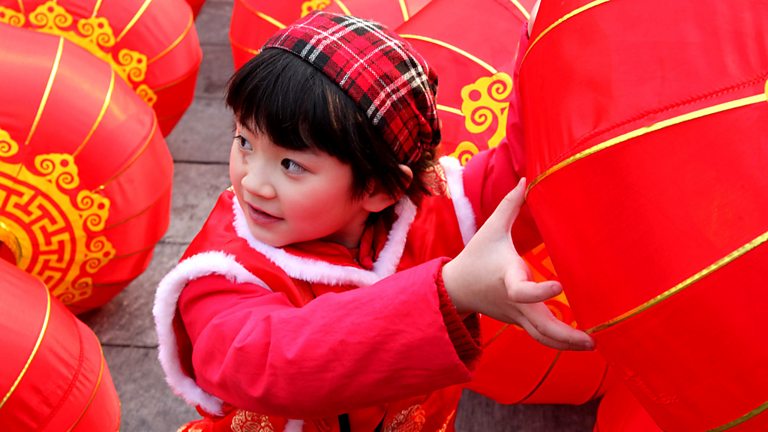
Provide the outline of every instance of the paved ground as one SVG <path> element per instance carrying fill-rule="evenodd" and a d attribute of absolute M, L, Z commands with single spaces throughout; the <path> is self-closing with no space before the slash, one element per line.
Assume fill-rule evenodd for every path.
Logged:
<path fill-rule="evenodd" d="M 222 103 L 224 85 L 233 69 L 227 34 L 232 5 L 231 0 L 208 0 L 197 19 L 197 27 L 204 53 L 204 60 L 198 80 L 195 101 L 167 140 L 175 161 L 174 187 L 171 224 L 165 236 L 156 247 L 154 258 L 148 270 L 112 301 L 100 309 L 80 317 L 99 335 L 122 405 L 122 432 L 174 431 L 186 420 L 196 418 L 196 412 L 173 395 L 166 385 L 157 358 L 157 344 L 151 313 L 155 287 L 160 278 L 172 267 L 202 223 L 219 192 L 228 185 L 227 161 L 232 122 Z M 579 407 L 536 405 L 504 406 L 467 391 L 458 412 L 457 429 L 461 432 L 490 432 L 513 431 L 546 432 L 590 432 L 594 423 L 595 402 Z"/>

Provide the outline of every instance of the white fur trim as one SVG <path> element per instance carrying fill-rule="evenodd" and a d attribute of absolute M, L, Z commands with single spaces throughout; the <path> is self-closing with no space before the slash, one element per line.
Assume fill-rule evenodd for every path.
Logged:
<path fill-rule="evenodd" d="M 395 208 L 398 217 L 389 233 L 387 241 L 380 253 L 371 271 L 349 266 L 337 265 L 323 261 L 292 255 L 280 248 L 273 247 L 258 240 L 253 236 L 248 228 L 243 211 L 236 197 L 233 201 L 234 227 L 238 236 L 246 240 L 250 247 L 262 254 L 286 272 L 290 277 L 309 282 L 335 285 L 352 284 L 358 286 L 365 286 L 370 285 L 385 277 L 394 274 L 405 247 L 407 235 L 411 225 L 416 215 L 416 206 L 407 198 L 402 198 Z"/>
<path fill-rule="evenodd" d="M 202 390 L 193 379 L 184 373 L 179 360 L 176 336 L 172 324 L 176 310 L 178 299 L 183 289 L 189 281 L 212 274 L 220 274 L 237 283 L 254 283 L 269 289 L 263 281 L 249 272 L 230 255 L 220 252 L 205 252 L 189 257 L 180 263 L 160 281 L 156 294 L 153 312 L 159 345 L 158 357 L 166 376 L 166 380 L 173 391 L 192 405 L 197 405 L 211 414 L 222 415 L 222 400 Z"/>
<path fill-rule="evenodd" d="M 303 420 L 301 420 L 289 419 L 286 424 L 284 431 L 287 432 L 301 432 L 303 429 Z"/>
<path fill-rule="evenodd" d="M 464 191 L 463 178 L 463 172 L 464 168 L 457 159 L 449 156 L 442 156 L 439 161 L 444 170 L 450 194 L 459 225 L 460 230 L 464 244 L 466 245 L 477 230 L 475 214 L 471 204 Z"/>

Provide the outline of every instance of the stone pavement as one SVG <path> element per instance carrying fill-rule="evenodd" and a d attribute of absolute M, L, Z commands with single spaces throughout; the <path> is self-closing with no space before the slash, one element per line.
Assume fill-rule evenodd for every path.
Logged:
<path fill-rule="evenodd" d="M 174 431 L 187 420 L 197 418 L 197 412 L 171 393 L 165 382 L 157 358 L 157 344 L 151 312 L 156 284 L 175 263 L 206 217 L 220 191 L 229 186 L 227 162 L 232 130 L 232 121 L 223 104 L 223 90 L 233 69 L 228 34 L 232 0 L 208 0 L 197 19 L 196 24 L 204 54 L 194 102 L 167 140 L 175 162 L 174 185 L 170 228 L 156 247 L 153 259 L 148 269 L 106 306 L 79 317 L 92 327 L 101 340 L 106 358 L 122 404 L 121 432 L 156 432 Z M 592 430 L 596 403 L 579 406 L 531 405 L 504 406 L 467 390 L 457 413 L 457 431 L 462 432 L 494 432 L 511 431 L 546 432 L 587 432 Z"/>

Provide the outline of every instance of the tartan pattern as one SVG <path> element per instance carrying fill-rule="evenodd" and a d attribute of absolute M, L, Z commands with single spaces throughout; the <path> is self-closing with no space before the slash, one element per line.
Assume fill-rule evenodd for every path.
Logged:
<path fill-rule="evenodd" d="M 280 30 L 267 41 L 262 49 L 277 48 L 292 52 L 321 71 L 341 88 L 363 111 L 367 117 L 381 132 L 385 141 L 389 143 L 400 161 L 407 164 L 418 159 L 425 149 L 436 147 L 440 141 L 440 131 L 436 107 L 437 76 L 429 67 L 424 58 L 413 49 L 411 45 L 380 24 L 355 17 L 317 11 Z"/>

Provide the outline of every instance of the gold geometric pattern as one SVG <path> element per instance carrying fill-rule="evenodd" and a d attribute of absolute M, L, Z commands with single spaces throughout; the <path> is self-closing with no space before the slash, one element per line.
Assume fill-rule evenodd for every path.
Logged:
<path fill-rule="evenodd" d="M 42 280 L 55 296 L 67 304 L 89 297 L 92 293 L 93 283 L 90 275 L 98 271 L 116 255 L 116 251 L 106 237 L 98 235 L 104 228 L 110 207 L 109 199 L 97 193 L 77 189 L 80 183 L 78 169 L 71 154 L 46 154 L 36 156 L 32 167 L 3 160 L 18 153 L 18 146 L 6 131 L 0 131 L 0 156 L 0 237 L 15 255 L 18 267 Z"/>
<path fill-rule="evenodd" d="M 232 420 L 231 427 L 232 432 L 274 432 L 275 430 L 267 416 L 243 410 L 238 410 Z"/>
<path fill-rule="evenodd" d="M 384 432 L 420 432 L 426 422 L 426 414 L 423 408 L 419 405 L 414 405 L 409 408 L 404 410 L 397 414 L 391 422 L 384 427 Z"/>
<path fill-rule="evenodd" d="M 123 80 L 136 89 L 137 94 L 147 103 L 152 106 L 157 99 L 155 93 L 146 84 L 142 84 L 145 78 L 148 62 L 145 54 L 130 49 L 122 49 L 115 55 L 111 54 L 111 49 L 116 43 L 114 32 L 107 18 L 103 17 L 92 17 L 79 19 L 73 27 L 74 20 L 71 14 L 54 0 L 50 0 L 38 7 L 27 16 L 31 28 L 37 31 L 63 37 L 68 40 L 87 50 L 98 58 L 108 63 Z M 4 7 L 0 7 L 0 21 L 22 28 L 26 22 L 24 15 L 20 13 Z"/>
<path fill-rule="evenodd" d="M 488 142 L 488 148 L 493 148 L 499 145 L 506 133 L 506 126 L 509 104 L 509 97 L 512 92 L 513 85 L 511 77 L 503 72 L 499 72 L 489 77 L 481 77 L 473 83 L 462 88 L 461 93 L 462 101 L 461 110 L 465 116 L 465 126 L 468 131 L 475 134 L 485 132 L 495 123 L 496 130 Z"/>
<path fill-rule="evenodd" d="M 301 8 L 301 18 L 316 10 L 321 10 L 327 7 L 331 2 L 331 0 L 310 0 L 302 3 Z"/>

